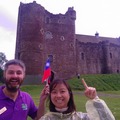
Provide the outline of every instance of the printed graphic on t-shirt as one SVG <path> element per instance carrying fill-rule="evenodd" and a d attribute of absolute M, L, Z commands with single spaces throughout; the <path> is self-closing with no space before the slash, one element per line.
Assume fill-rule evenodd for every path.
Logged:
<path fill-rule="evenodd" d="M 22 105 L 22 109 L 25 110 L 27 110 L 28 109 L 27 104 L 23 103 Z"/>

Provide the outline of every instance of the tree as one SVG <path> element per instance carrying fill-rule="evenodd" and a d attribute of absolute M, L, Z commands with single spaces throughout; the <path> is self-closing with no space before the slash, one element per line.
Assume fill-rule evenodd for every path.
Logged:
<path fill-rule="evenodd" d="M 3 74 L 3 69 L 0 68 L 0 82 L 4 83 Z"/>
<path fill-rule="evenodd" d="M 3 79 L 3 70 L 4 64 L 9 60 L 6 59 L 6 55 L 4 53 L 0 52 L 0 82 L 4 82 Z"/>
<path fill-rule="evenodd" d="M 6 59 L 6 55 L 2 52 L 0 52 L 0 68 L 3 68 L 3 65 L 9 60 Z"/>

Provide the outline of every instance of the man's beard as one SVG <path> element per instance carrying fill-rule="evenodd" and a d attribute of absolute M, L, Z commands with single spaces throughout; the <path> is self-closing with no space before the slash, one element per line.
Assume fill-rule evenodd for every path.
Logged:
<path fill-rule="evenodd" d="M 17 79 L 16 80 L 18 83 L 18 85 L 14 86 L 11 85 L 11 80 L 15 80 L 12 78 L 8 81 L 9 80 L 5 80 L 6 87 L 8 91 L 13 92 L 13 93 L 18 91 L 22 83 L 21 80 Z"/>

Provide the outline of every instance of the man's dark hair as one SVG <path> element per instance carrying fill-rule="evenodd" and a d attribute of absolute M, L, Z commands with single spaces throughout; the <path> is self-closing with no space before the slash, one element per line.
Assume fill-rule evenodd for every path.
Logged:
<path fill-rule="evenodd" d="M 6 71 L 7 70 L 9 65 L 19 65 L 24 71 L 25 73 L 26 69 L 25 65 L 21 60 L 15 59 L 11 59 L 13 60 L 10 60 L 7 62 L 6 63 L 4 66 L 4 71 Z"/>

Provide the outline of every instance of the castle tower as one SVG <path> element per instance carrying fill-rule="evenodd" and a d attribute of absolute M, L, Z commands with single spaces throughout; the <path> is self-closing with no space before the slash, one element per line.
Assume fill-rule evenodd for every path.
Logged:
<path fill-rule="evenodd" d="M 52 60 L 52 68 L 55 72 L 56 73 L 56 77 L 64 78 L 68 78 L 72 76 L 75 76 L 76 72 L 76 55 L 75 38 L 75 26 L 76 12 L 72 9 L 74 8 L 68 8 L 68 10 L 64 15 L 62 14 L 55 15 L 48 12 L 47 11 L 45 17 L 46 15 L 45 32 L 45 47 L 47 47 L 43 50 L 46 51 L 44 56 L 47 57 L 47 56 L 51 56 Z"/>
<path fill-rule="evenodd" d="M 19 9 L 18 20 L 17 32 L 16 47 L 16 52 L 15 57 L 24 61 L 26 65 L 27 69 L 27 75 L 42 75 L 43 73 L 43 69 L 47 58 L 50 57 L 51 63 L 51 67 L 54 72 L 56 77 L 65 78 L 69 78 L 76 75 L 76 56 L 75 35 L 75 27 L 76 13 L 73 7 L 69 8 L 65 14 L 59 14 L 55 15 L 51 13 L 46 10 L 42 6 L 38 4 L 34 1 L 35 2 L 26 4 L 20 3 Z"/>
<path fill-rule="evenodd" d="M 43 45 L 44 37 L 43 39 L 44 30 L 43 32 L 44 24 L 44 13 L 45 11 L 43 7 L 37 4 L 35 3 L 37 2 L 33 2 L 33 3 L 26 4 L 20 3 L 19 9 L 18 20 L 17 32 L 16 49 L 16 53 L 15 57 L 24 61 L 26 65 L 27 70 L 27 74 L 40 74 L 42 72 L 43 64 Z"/>

